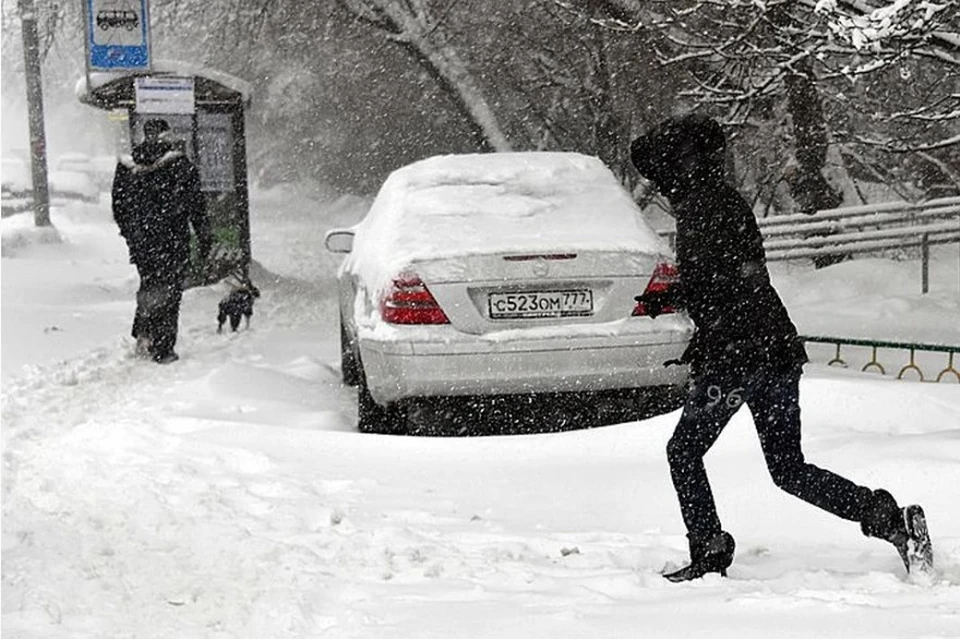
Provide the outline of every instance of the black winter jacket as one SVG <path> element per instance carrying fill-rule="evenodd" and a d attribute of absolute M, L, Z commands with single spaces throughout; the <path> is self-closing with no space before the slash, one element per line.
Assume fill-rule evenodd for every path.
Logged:
<path fill-rule="evenodd" d="M 212 238 L 198 171 L 186 155 L 165 142 L 146 142 L 135 147 L 132 157 L 121 159 L 116 170 L 112 192 L 114 218 L 128 246 L 131 261 L 140 268 L 153 271 L 185 269 L 189 258 L 191 225 L 197 237 L 201 257 L 206 260 L 212 245 Z"/>
<path fill-rule="evenodd" d="M 654 304 L 680 304 L 687 310 L 697 330 L 682 360 L 692 366 L 694 374 L 707 369 L 745 373 L 760 366 L 789 369 L 809 361 L 797 331 L 769 278 L 761 236 L 755 217 L 746 201 L 724 180 L 723 165 L 724 137 L 717 122 L 698 116 L 688 116 L 680 119 L 671 119 L 634 141 L 631 147 L 631 158 L 638 171 L 669 199 L 676 221 L 676 256 L 680 279 L 679 284 L 670 294 L 674 299 L 653 300 Z"/>

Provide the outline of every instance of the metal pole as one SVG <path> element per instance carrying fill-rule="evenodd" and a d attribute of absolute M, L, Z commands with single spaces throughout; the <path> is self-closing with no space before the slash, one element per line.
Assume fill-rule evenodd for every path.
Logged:
<path fill-rule="evenodd" d="M 235 187 L 237 196 L 237 212 L 239 216 L 241 251 L 241 271 L 245 277 L 249 279 L 249 270 L 252 259 L 251 243 L 249 189 L 247 171 L 246 147 L 244 115 L 246 106 L 242 96 L 237 96 L 235 106 L 230 109 L 233 140 L 233 154 Z"/>
<path fill-rule="evenodd" d="M 49 195 L 47 177 L 47 165 L 40 55 L 36 16 L 33 0 L 19 0 L 18 5 L 21 21 L 24 54 L 31 155 L 34 215 L 36 227 L 50 226 L 49 203 Z"/>
<path fill-rule="evenodd" d="M 929 260 L 930 256 L 929 237 L 929 233 L 923 233 L 921 239 L 921 256 L 922 262 L 921 266 L 922 288 L 922 293 L 925 294 L 929 292 Z"/>
<path fill-rule="evenodd" d="M 92 91 L 90 72 L 90 47 L 92 27 L 91 22 L 91 9 L 87 0 L 80 0 L 83 6 L 82 10 L 82 14 L 84 21 L 84 49 L 85 61 L 84 65 L 85 73 L 85 80 L 86 84 L 83 90 L 88 93 Z"/>

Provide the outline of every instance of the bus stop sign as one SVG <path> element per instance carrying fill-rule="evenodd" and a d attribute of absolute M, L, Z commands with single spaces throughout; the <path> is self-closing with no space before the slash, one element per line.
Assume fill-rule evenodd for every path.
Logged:
<path fill-rule="evenodd" d="M 150 54 L 149 21 L 148 0 L 86 0 L 86 35 L 87 71 L 114 71 L 149 70 L 151 65 Z"/>

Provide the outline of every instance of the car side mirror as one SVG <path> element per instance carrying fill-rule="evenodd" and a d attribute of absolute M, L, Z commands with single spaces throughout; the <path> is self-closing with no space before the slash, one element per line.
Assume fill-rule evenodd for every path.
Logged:
<path fill-rule="evenodd" d="M 335 229 L 327 232 L 325 236 L 325 245 L 328 251 L 340 254 L 351 253 L 354 239 L 354 231 L 350 230 Z"/>

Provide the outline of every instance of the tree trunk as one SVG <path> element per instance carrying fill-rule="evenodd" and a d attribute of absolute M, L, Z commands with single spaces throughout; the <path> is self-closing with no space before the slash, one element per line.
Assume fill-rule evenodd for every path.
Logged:
<path fill-rule="evenodd" d="M 797 170 L 788 181 L 792 194 L 802 213 L 813 214 L 819 210 L 834 208 L 842 204 L 842 196 L 826 180 L 822 172 L 825 165 L 828 143 L 826 126 L 820 98 L 808 60 L 804 59 L 795 65 L 796 72 L 787 76 L 785 82 L 787 93 L 788 107 L 793 124 Z"/>
<path fill-rule="evenodd" d="M 793 125 L 796 170 L 788 173 L 786 180 L 793 198 L 802 213 L 813 215 L 818 211 L 837 207 L 843 203 L 842 194 L 833 189 L 822 172 L 826 162 L 828 143 L 827 129 L 821 99 L 809 58 L 803 57 L 792 64 L 791 72 L 784 78 L 787 97 L 787 106 Z M 771 20 L 780 27 L 789 27 L 792 20 L 788 11 L 790 2 L 770 12 Z M 843 261 L 847 256 L 838 255 L 814 258 L 814 265 L 819 268 Z"/>
<path fill-rule="evenodd" d="M 842 205 L 843 197 L 826 180 L 822 172 L 826 162 L 828 142 L 821 101 L 808 60 L 804 59 L 795 65 L 796 72 L 786 77 L 788 107 L 793 123 L 797 171 L 787 181 L 793 198 L 805 214 L 812 215 L 821 210 L 834 208 Z M 847 255 L 829 255 L 813 258 L 816 269 L 842 262 Z M 829 231 L 820 235 L 830 235 Z"/>
<path fill-rule="evenodd" d="M 454 99 L 460 111 L 477 132 L 481 145 L 495 151 L 508 151 L 513 150 L 485 94 L 453 46 L 445 41 L 441 26 L 430 17 L 426 0 L 341 0 L 341 4 L 359 19 L 384 31 L 390 39 L 408 48 L 416 54 L 428 71 Z"/>
<path fill-rule="evenodd" d="M 606 45 L 606 33 L 598 29 L 589 29 L 583 39 L 589 60 L 589 70 L 585 89 L 589 91 L 593 123 L 593 143 L 596 155 L 623 180 L 627 172 L 627 160 L 625 150 L 628 146 L 628 140 L 625 144 L 626 128 L 614 109 L 610 72 L 608 67 Z"/>
<path fill-rule="evenodd" d="M 417 54 L 428 71 L 453 98 L 462 114 L 476 131 L 479 142 L 490 150 L 501 152 L 511 151 L 512 147 L 503 131 L 491 106 L 470 72 L 452 47 L 448 45 L 435 46 L 424 37 L 410 39 L 405 44 Z"/>

